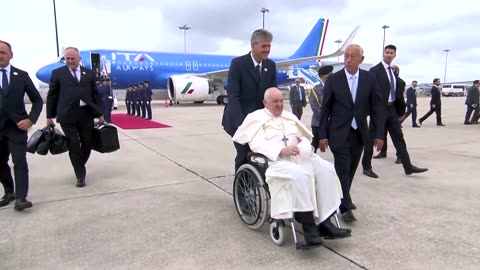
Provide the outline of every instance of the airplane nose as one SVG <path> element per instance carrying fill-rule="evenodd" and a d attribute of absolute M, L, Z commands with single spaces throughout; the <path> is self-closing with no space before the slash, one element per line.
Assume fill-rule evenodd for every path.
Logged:
<path fill-rule="evenodd" d="M 41 81 L 48 84 L 50 81 L 51 74 L 53 70 L 63 66 L 65 65 L 61 63 L 53 63 L 48 65 L 47 65 L 40 68 L 36 73 L 36 77 Z"/>

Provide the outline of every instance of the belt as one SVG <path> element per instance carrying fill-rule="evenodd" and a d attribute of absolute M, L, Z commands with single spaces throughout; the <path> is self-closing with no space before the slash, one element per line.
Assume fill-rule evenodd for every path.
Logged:
<path fill-rule="evenodd" d="M 394 105 L 394 102 L 396 101 L 391 101 L 393 102 L 388 102 L 388 106 L 390 106 Z"/>

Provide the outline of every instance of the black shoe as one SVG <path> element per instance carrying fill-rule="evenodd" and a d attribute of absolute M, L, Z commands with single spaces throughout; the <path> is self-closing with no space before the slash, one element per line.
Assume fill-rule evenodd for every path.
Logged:
<path fill-rule="evenodd" d="M 351 210 L 355 210 L 358 208 L 356 206 L 352 201 Z"/>
<path fill-rule="evenodd" d="M 85 178 L 81 178 L 77 179 L 77 181 L 76 186 L 80 188 L 85 186 L 86 185 L 85 182 Z"/>
<path fill-rule="evenodd" d="M 419 122 L 419 123 L 421 126 L 423 121 L 425 121 L 420 119 Z"/>
<path fill-rule="evenodd" d="M 342 216 L 343 220 L 348 223 L 357 221 L 357 220 L 353 214 L 354 213 L 350 210 L 347 211 L 342 214 Z"/>
<path fill-rule="evenodd" d="M 304 235 L 304 239 L 305 241 L 307 246 L 317 246 L 322 244 L 323 242 L 320 236 L 320 234 L 316 225 L 314 221 L 313 214 L 313 212 L 295 212 L 294 216 L 297 221 L 302 224 L 303 231 Z"/>
<path fill-rule="evenodd" d="M 421 126 L 416 124 L 411 126 L 414 128 L 420 128 Z"/>
<path fill-rule="evenodd" d="M 428 169 L 426 168 L 419 168 L 412 165 L 410 168 L 411 169 L 405 170 L 405 172 L 408 176 L 409 175 L 413 173 L 422 173 L 428 171 Z"/>
<path fill-rule="evenodd" d="M 466 121 L 465 120 L 464 125 L 471 125 L 471 123 Z"/>
<path fill-rule="evenodd" d="M 31 202 L 25 199 L 16 199 L 14 207 L 15 210 L 20 211 L 21 211 L 27 208 L 30 208 L 34 205 Z"/>
<path fill-rule="evenodd" d="M 395 160 L 395 164 L 402 164 L 402 163 L 401 159 L 397 157 L 396 162 Z"/>
<path fill-rule="evenodd" d="M 15 200 L 15 194 L 13 193 L 6 193 L 2 198 L 0 201 L 0 207 L 3 207 L 9 205 L 9 203 Z"/>
<path fill-rule="evenodd" d="M 302 224 L 302 226 L 304 234 L 304 239 L 307 245 L 309 246 L 313 246 L 322 245 L 323 243 L 320 233 L 316 225 L 314 223 L 312 224 Z"/>
<path fill-rule="evenodd" d="M 438 124 L 436 125 L 438 126 L 446 126 L 444 124 L 440 123 Z"/>
<path fill-rule="evenodd" d="M 372 178 L 379 178 L 379 176 L 375 173 L 374 173 L 372 169 L 368 169 L 370 170 L 363 170 L 363 174 Z"/>
<path fill-rule="evenodd" d="M 326 219 L 326 220 L 319 224 L 318 227 L 319 232 L 321 237 L 323 237 L 326 239 L 335 239 L 346 238 L 351 236 L 351 230 L 349 229 L 345 229 L 336 227 L 335 225 L 331 223 L 330 219 Z"/>
<path fill-rule="evenodd" d="M 372 158 L 376 159 L 385 158 L 387 157 L 387 155 L 385 152 L 381 152 Z"/>

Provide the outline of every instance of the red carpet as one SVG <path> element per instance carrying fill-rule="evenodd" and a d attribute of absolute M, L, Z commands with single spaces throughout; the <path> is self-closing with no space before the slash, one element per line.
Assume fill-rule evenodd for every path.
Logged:
<path fill-rule="evenodd" d="M 148 120 L 141 118 L 136 117 L 125 114 L 112 114 L 111 117 L 113 124 L 114 124 L 120 128 L 125 129 L 139 129 L 160 128 L 164 128 L 171 127 L 171 126 L 150 120 Z"/>

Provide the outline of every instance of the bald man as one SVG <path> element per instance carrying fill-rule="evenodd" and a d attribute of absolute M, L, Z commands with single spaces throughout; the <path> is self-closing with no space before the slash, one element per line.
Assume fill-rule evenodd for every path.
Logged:
<path fill-rule="evenodd" d="M 93 71 L 79 65 L 80 61 L 80 55 L 78 49 L 73 47 L 68 47 L 65 51 L 66 66 L 53 70 L 51 78 L 50 87 L 47 97 L 47 125 L 54 126 L 54 117 L 60 124 L 66 136 L 67 143 L 69 147 L 69 155 L 77 180 L 76 186 L 80 188 L 85 186 L 86 170 L 85 166 L 89 158 L 92 147 L 92 133 L 94 126 L 94 118 L 99 118 L 100 122 L 104 122 L 103 116 L 101 112 L 102 102 L 96 84 L 96 76 Z"/>
<path fill-rule="evenodd" d="M 266 90 L 263 102 L 265 107 L 249 114 L 234 135 L 233 140 L 241 144 L 248 144 L 253 152 L 262 154 L 269 159 L 269 165 L 265 174 L 271 196 L 271 205 L 270 210 L 272 218 L 279 219 L 290 219 L 295 217 L 302 225 L 306 242 L 310 245 L 321 244 L 321 236 L 332 238 L 342 238 L 350 236 L 350 230 L 335 227 L 328 218 L 336 212 L 340 204 L 342 195 L 340 183 L 335 171 L 333 164 L 321 158 L 313 152 L 310 141 L 313 136 L 306 126 L 298 120 L 296 116 L 289 112 L 283 110 L 283 96 L 279 89 L 273 87 Z"/>
<path fill-rule="evenodd" d="M 351 211 L 356 208 L 353 203 L 350 194 L 350 188 L 362 153 L 363 145 L 368 141 L 368 132 L 367 117 L 371 112 L 371 116 L 378 124 L 374 133 L 377 150 L 382 149 L 384 134 L 384 111 L 382 105 L 382 97 L 376 87 L 375 81 L 368 72 L 358 68 L 364 59 L 363 50 L 359 45 L 351 44 L 346 49 L 344 56 L 345 68 L 331 75 L 325 83 L 322 109 L 320 115 L 320 122 L 319 135 L 321 152 L 325 152 L 329 145 L 334 156 L 335 169 L 342 185 L 343 197 L 340 209 L 345 222 L 355 222 L 356 218 Z"/>

